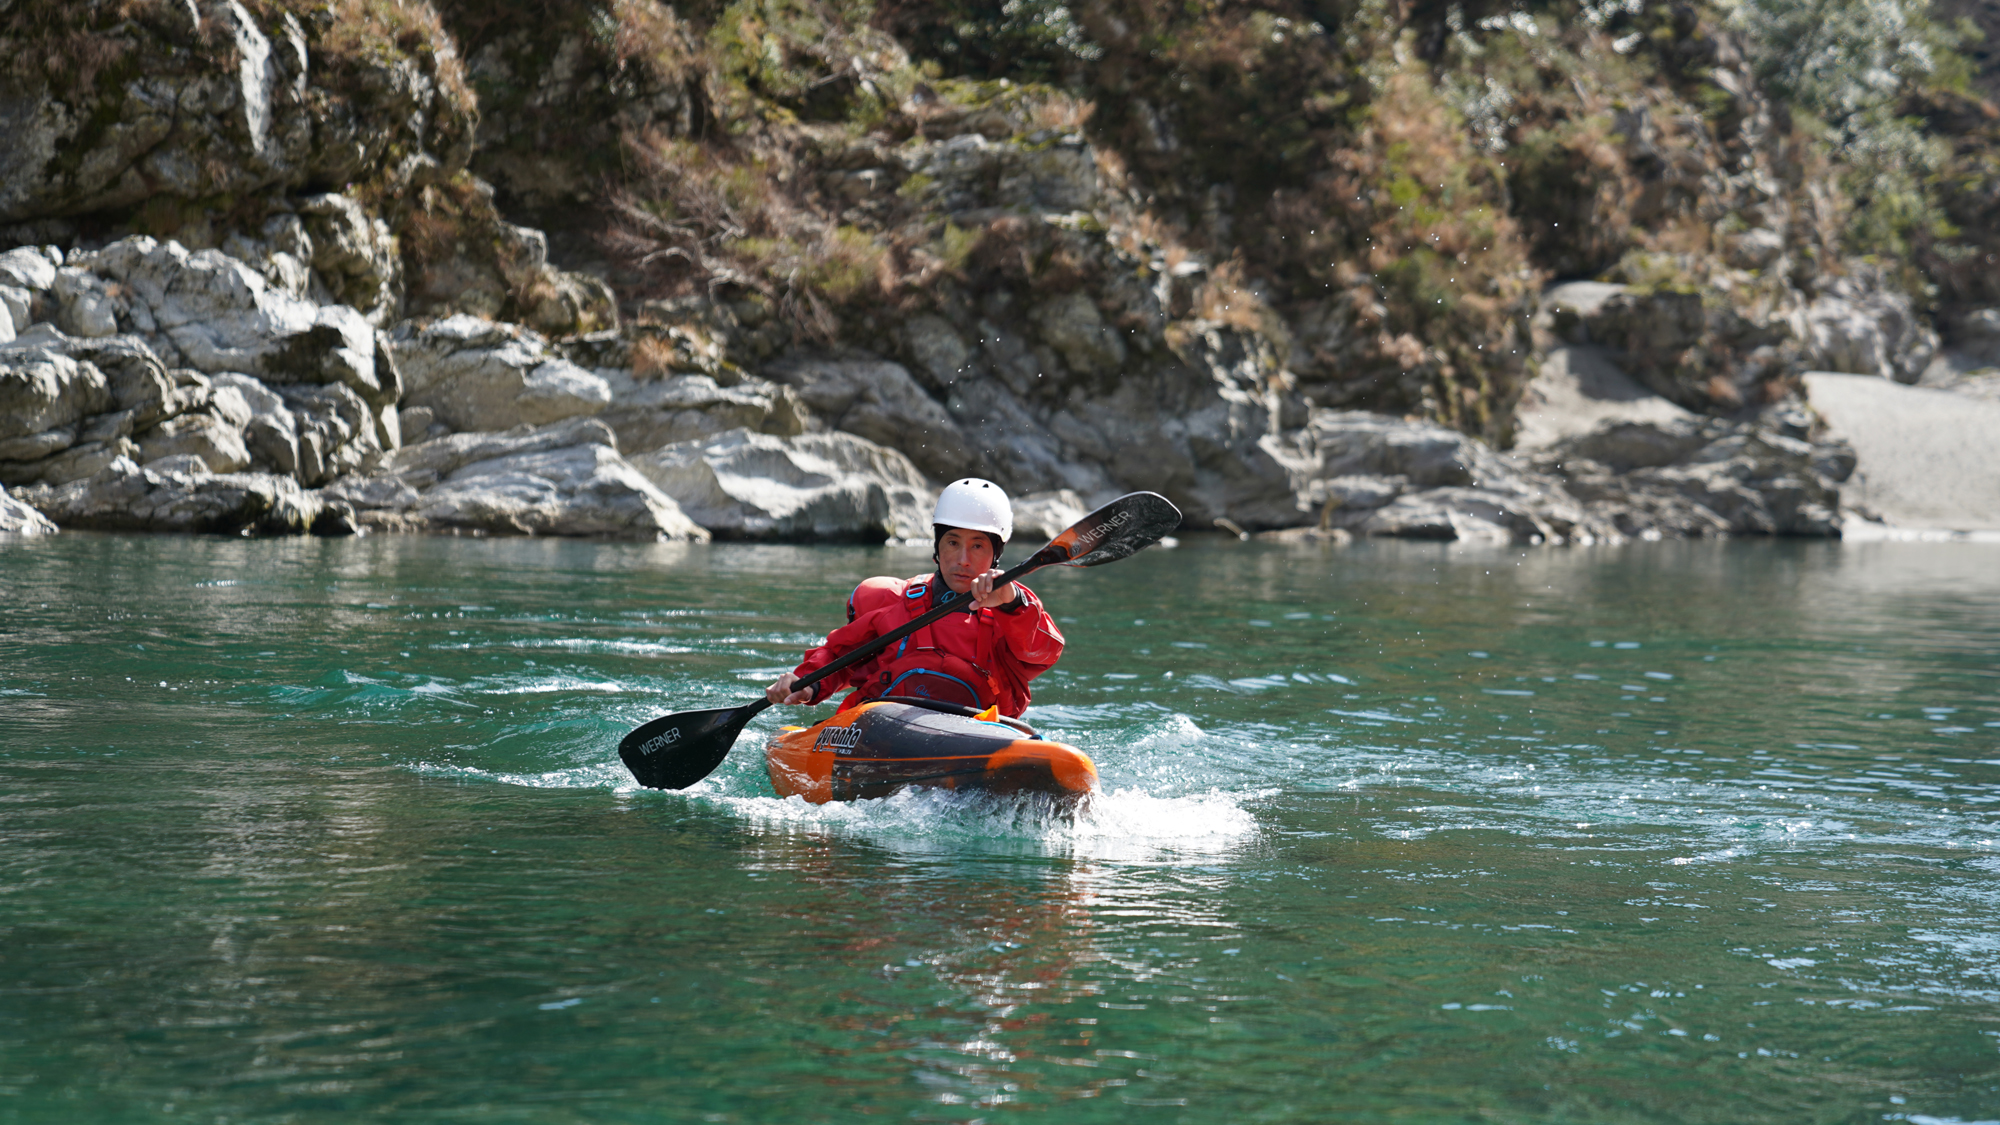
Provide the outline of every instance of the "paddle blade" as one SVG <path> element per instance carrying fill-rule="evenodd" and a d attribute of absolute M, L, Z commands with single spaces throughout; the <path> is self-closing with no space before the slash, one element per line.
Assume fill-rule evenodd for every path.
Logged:
<path fill-rule="evenodd" d="M 620 742 L 619 756 L 641 786 L 659 789 L 684 789 L 711 774 L 726 757 L 743 727 L 761 709 L 754 705 L 669 714 L 634 729 Z"/>
<path fill-rule="evenodd" d="M 1135 492 L 1120 497 L 1091 513 L 1054 539 L 1041 553 L 1055 556 L 1050 561 L 1069 566 L 1089 567 L 1124 559 L 1153 544 L 1179 527 L 1182 513 L 1164 497 L 1152 492 Z"/>

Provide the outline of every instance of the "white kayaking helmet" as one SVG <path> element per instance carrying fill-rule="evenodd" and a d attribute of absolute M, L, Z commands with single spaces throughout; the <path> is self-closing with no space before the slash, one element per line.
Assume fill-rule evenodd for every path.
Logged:
<path fill-rule="evenodd" d="M 1013 534 L 1013 519 L 1010 500 L 997 484 L 978 478 L 966 478 L 951 483 L 940 494 L 933 515 L 934 534 L 940 538 L 947 527 L 986 532 L 995 537 L 995 558 Z"/>

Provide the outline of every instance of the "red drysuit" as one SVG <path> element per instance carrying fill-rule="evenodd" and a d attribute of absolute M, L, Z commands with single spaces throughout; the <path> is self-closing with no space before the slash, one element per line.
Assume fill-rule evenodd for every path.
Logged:
<path fill-rule="evenodd" d="M 1028 682 L 1058 662 L 1065 639 L 1034 593 L 1017 581 L 1019 600 L 1014 608 L 952 614 L 903 639 L 873 659 L 847 669 L 813 686 L 815 704 L 846 686 L 857 690 L 843 705 L 889 695 L 920 696 L 984 708 L 997 704 L 1001 713 L 1018 718 L 1032 699 Z M 795 671 L 801 678 L 836 660 L 840 656 L 919 617 L 950 593 L 941 576 L 934 574 L 905 580 L 882 577 L 865 580 L 849 598 L 849 624 L 830 633 L 825 644 L 808 652 Z"/>

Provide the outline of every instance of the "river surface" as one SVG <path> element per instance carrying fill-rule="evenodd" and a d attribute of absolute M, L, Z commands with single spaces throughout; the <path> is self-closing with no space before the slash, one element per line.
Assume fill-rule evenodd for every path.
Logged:
<path fill-rule="evenodd" d="M 928 551 L 399 538 L 261 541 L 73 534 L 0 543 L 0 1122 L 1578 1122 L 1994 1122 L 2000 1107 L 2000 553 L 1979 546 L 1769 542 L 1518 551 L 1379 542 L 1336 550 L 1203 541 L 1034 580 L 1070 638 L 1061 667 L 1038 681 L 1030 720 L 1095 757 L 1106 792 L 1073 822 L 1030 806 L 929 795 L 817 808 L 771 796 L 758 735 L 799 712 L 763 714 L 718 773 L 687 794 L 635 789 L 614 754 L 625 730 L 664 711 L 746 702 L 832 624 L 858 578 L 926 571 Z"/>

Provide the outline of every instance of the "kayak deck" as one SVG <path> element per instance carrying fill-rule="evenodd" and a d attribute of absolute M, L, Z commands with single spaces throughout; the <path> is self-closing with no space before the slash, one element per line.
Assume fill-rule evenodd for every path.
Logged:
<path fill-rule="evenodd" d="M 1005 794 L 1040 793 L 1073 801 L 1096 788 L 1096 769 L 1087 755 L 1066 744 L 1045 740 L 1017 720 L 979 718 L 969 708 L 893 697 L 859 704 L 810 727 L 784 728 L 766 744 L 766 766 L 774 789 L 781 798 L 796 795 L 812 803 L 880 798 L 910 787 Z"/>

